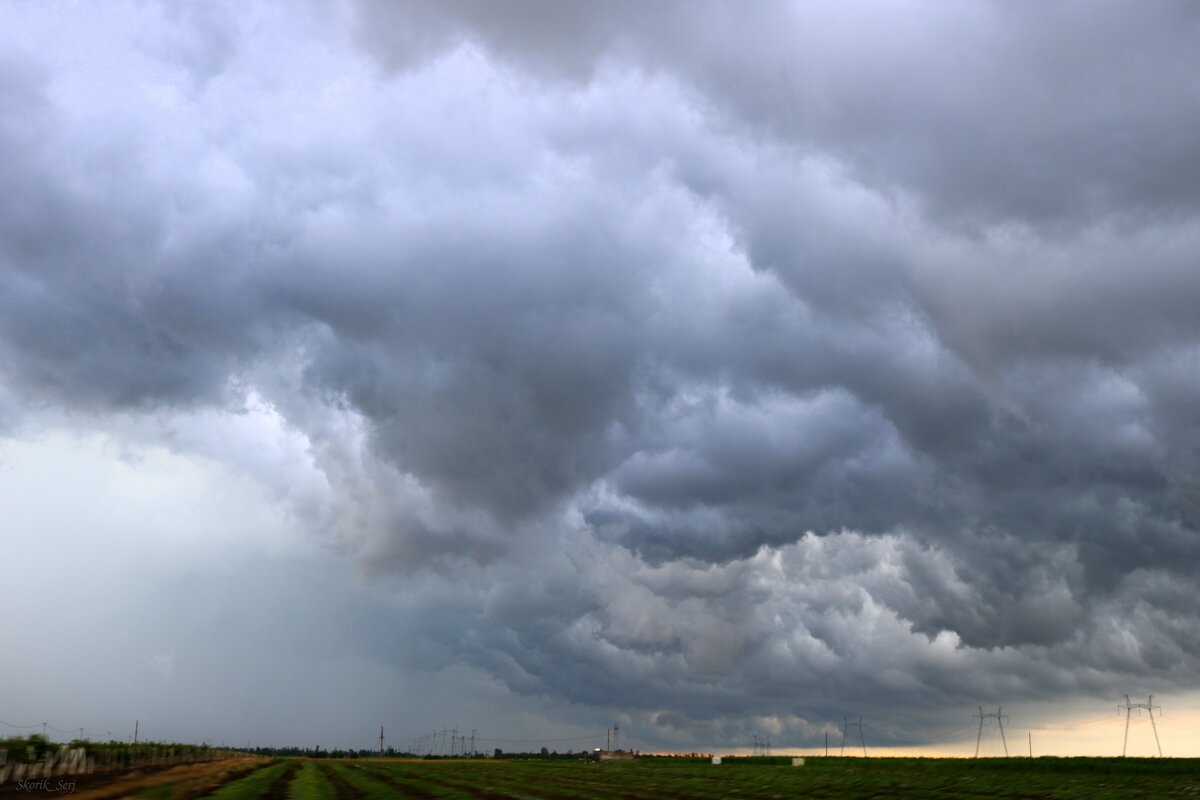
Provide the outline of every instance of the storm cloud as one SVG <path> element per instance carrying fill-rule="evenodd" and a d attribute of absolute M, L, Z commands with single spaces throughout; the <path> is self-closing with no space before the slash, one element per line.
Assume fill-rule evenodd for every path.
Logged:
<path fill-rule="evenodd" d="M 630 714 L 665 740 L 739 735 L 765 719 L 799 742 L 847 707 L 889 712 L 1148 689 L 1200 689 L 1200 623 L 1193 606 L 1200 565 L 1200 92 L 1200 14 L 1191 4 L 790 4 L 364 2 L 340 4 L 92 8 L 63 19 L 30 5 L 0 11 L 0 415 L 13 438 L 64 420 L 234 463 L 295 514 L 298 536 L 319 538 L 376 578 L 398 580 L 394 640 L 374 645 L 399 670 L 466 662 L 519 694 Z"/>

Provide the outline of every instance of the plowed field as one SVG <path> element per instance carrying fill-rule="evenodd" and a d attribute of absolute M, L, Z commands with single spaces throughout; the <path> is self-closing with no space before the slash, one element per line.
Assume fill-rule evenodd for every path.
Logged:
<path fill-rule="evenodd" d="M 386 798 L 519 798 L 523 800 L 611 800 L 762 798 L 923 798 L 1017 798 L 1190 798 L 1200 795 L 1200 759 L 876 759 L 810 758 L 805 766 L 793 767 L 786 764 L 711 764 L 697 759 L 651 759 L 603 764 L 580 762 L 500 760 L 494 761 L 362 761 L 245 759 L 181 766 L 156 771 L 76 778 L 48 778 L 44 784 L 0 786 L 0 800 L 50 794 L 69 796 L 74 800 L 114 800 L 127 797 L 155 800 L 382 800 Z"/>

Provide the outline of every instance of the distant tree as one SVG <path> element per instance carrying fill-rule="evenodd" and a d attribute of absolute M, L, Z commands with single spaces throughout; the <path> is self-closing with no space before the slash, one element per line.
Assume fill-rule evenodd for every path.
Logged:
<path fill-rule="evenodd" d="M 503 757 L 503 751 L 499 748 L 495 748 L 494 751 L 493 757 L 498 759 Z"/>

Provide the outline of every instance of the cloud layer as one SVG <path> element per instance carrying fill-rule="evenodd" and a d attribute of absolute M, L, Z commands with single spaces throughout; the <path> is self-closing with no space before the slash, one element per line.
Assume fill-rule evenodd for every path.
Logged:
<path fill-rule="evenodd" d="M 1196 191 L 1200 20 L 1188 4 L 1052 6 L 850 4 L 823 10 L 752 5 L 522 4 L 460 3 L 315 4 L 305 9 L 138 6 L 60 21 L 31 6 L 5 9 L 0 57 L 0 367 L 0 423 L 15 435 L 65 413 L 103 429 L 155 421 L 176 446 L 238 464 L 371 574 L 404 576 L 394 662 L 416 668 L 464 658 L 519 693 L 627 712 L 676 735 L 717 736 L 765 722 L 801 739 L 847 706 L 894 709 L 1196 685 L 1200 680 L 1194 598 L 1200 555 L 1200 333 Z"/>

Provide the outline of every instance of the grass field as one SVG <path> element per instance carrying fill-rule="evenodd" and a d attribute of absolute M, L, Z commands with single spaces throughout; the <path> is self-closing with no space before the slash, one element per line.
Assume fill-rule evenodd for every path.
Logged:
<path fill-rule="evenodd" d="M 804 767 L 791 767 L 785 758 L 773 763 L 728 762 L 717 766 L 702 760 L 662 758 L 603 764 L 555 761 L 419 761 L 249 760 L 112 777 L 82 778 L 70 792 L 75 800 L 115 800 L 126 796 L 151 800 L 194 800 L 203 796 L 221 800 L 379 800 L 386 798 L 513 798 L 555 800 L 574 798 L 645 800 L 652 798 L 1019 798 L 1200 798 L 1200 759 L 904 759 L 808 758 Z M 41 793 L 66 793 L 60 789 L 0 786 L 0 797 L 27 797 Z"/>

